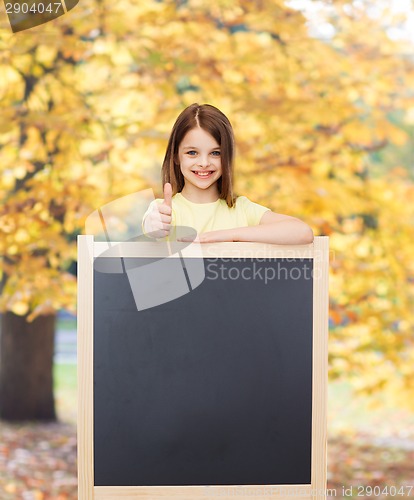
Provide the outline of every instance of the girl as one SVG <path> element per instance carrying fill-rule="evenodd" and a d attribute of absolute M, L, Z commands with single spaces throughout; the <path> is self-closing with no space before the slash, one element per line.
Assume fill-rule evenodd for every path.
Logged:
<path fill-rule="evenodd" d="M 313 231 L 309 226 L 297 218 L 273 212 L 268 208 L 253 202 L 244 196 L 235 196 L 233 192 L 233 174 L 234 140 L 232 127 L 226 116 L 217 108 L 208 104 L 200 105 L 196 103 L 186 108 L 178 117 L 172 129 L 162 167 L 162 180 L 164 188 L 164 200 L 157 199 L 151 203 L 143 218 L 142 228 L 144 233 L 152 237 L 174 239 L 181 241 L 190 241 L 195 238 L 188 236 L 176 237 L 175 228 L 181 226 L 193 228 L 199 233 L 195 241 L 203 243 L 233 241 L 270 243 L 275 244 L 310 244 L 313 240 Z"/>

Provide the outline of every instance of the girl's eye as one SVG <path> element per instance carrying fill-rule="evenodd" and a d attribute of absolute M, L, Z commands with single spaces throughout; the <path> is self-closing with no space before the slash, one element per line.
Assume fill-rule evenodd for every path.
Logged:
<path fill-rule="evenodd" d="M 193 156 L 197 154 L 197 152 L 193 150 L 187 152 L 188 155 Z M 220 151 L 213 151 L 211 154 L 215 156 L 220 156 Z"/>

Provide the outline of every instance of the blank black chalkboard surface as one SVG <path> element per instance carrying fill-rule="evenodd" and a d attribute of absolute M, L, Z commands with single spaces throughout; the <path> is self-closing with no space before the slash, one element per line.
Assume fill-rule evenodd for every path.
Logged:
<path fill-rule="evenodd" d="M 285 498 L 322 499 L 326 497 L 326 417 L 329 238 L 321 235 L 308 245 L 275 245 L 239 242 L 210 244 L 140 241 L 113 243 L 98 242 L 90 235 L 78 236 L 78 488 L 80 500 L 110 499 L 189 500 L 211 497 Z"/>

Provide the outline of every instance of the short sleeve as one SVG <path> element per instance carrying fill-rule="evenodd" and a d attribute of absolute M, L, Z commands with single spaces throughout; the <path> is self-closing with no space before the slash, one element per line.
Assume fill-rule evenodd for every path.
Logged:
<path fill-rule="evenodd" d="M 262 217 L 264 213 L 270 210 L 269 208 L 251 201 L 251 200 L 244 196 L 240 196 L 237 198 L 236 205 L 240 202 L 240 209 L 242 209 L 246 215 L 249 226 L 254 226 L 259 224 Z"/>

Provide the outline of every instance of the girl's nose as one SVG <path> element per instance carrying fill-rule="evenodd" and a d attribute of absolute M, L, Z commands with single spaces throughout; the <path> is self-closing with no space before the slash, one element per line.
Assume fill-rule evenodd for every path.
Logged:
<path fill-rule="evenodd" d="M 209 166 L 210 162 L 208 158 L 209 157 L 201 157 L 198 162 L 200 166 Z"/>

